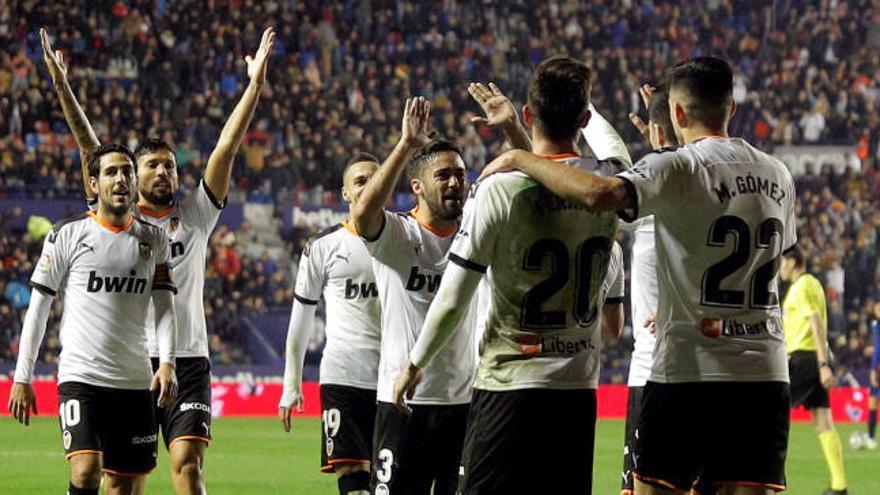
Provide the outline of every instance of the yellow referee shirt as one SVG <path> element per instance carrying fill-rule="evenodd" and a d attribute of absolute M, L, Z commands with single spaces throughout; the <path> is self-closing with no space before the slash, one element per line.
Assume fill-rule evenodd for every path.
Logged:
<path fill-rule="evenodd" d="M 822 322 L 827 328 L 827 318 L 825 294 L 821 282 L 815 277 L 808 273 L 804 273 L 792 284 L 788 291 L 783 304 L 783 323 L 787 353 L 798 351 L 816 351 L 816 345 L 809 320 L 812 315 L 818 315 Z"/>

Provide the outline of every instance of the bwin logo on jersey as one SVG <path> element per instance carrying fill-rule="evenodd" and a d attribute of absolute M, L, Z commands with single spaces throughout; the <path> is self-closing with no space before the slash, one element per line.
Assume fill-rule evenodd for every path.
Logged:
<path fill-rule="evenodd" d="M 136 272 L 132 270 L 129 277 L 108 277 L 98 276 L 97 272 L 93 270 L 88 273 L 87 292 L 98 292 L 102 291 L 113 293 L 126 293 L 143 294 L 147 285 L 147 278 L 135 278 Z"/>
<path fill-rule="evenodd" d="M 418 267 L 412 267 L 406 286 L 406 290 L 413 291 L 420 291 L 427 287 L 427 291 L 430 293 L 435 292 L 439 287 L 441 280 L 442 274 L 436 274 L 432 275 L 419 273 Z"/>
<path fill-rule="evenodd" d="M 345 299 L 352 300 L 359 297 L 363 298 L 378 297 L 378 290 L 376 285 L 374 282 L 366 283 L 358 283 L 349 278 L 350 279 L 346 279 L 345 292 Z"/>

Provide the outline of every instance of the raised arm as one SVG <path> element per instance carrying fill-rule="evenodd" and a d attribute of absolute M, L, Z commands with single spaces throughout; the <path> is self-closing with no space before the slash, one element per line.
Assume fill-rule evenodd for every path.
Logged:
<path fill-rule="evenodd" d="M 91 155 L 100 145 L 97 135 L 88 120 L 83 110 L 77 101 L 67 79 L 67 69 L 61 50 L 53 51 L 48 38 L 48 32 L 44 29 L 40 29 L 40 36 L 43 52 L 44 60 L 53 82 L 53 86 L 59 99 L 65 119 L 72 133 L 81 155 L 82 174 L 85 194 L 88 199 L 93 197 L 88 181 L 88 162 Z"/>
<path fill-rule="evenodd" d="M 468 92 L 481 107 L 487 117 L 473 117 L 470 123 L 483 125 L 502 130 L 510 144 L 511 148 L 532 151 L 529 136 L 519 119 L 516 110 L 511 102 L 493 82 L 487 87 L 481 83 L 471 83 L 468 87 Z"/>
<path fill-rule="evenodd" d="M 279 414 L 284 431 L 289 432 L 291 428 L 290 416 L 294 408 L 301 413 L 303 409 L 302 378 L 303 364 L 309 337 L 313 331 L 317 305 L 309 301 L 303 302 L 299 299 L 295 299 L 292 307 L 285 348 L 285 365 L 283 379 L 283 391 L 279 404 Z"/>
<path fill-rule="evenodd" d="M 225 199 L 228 193 L 232 164 L 241 142 L 251 122 L 262 89 L 266 80 L 267 62 L 272 50 L 276 35 L 273 28 L 269 27 L 264 31 L 259 48 L 254 57 L 246 56 L 247 71 L 250 81 L 245 91 L 223 128 L 217 143 L 208 160 L 204 177 L 205 184 L 217 199 Z"/>
<path fill-rule="evenodd" d="M 604 160 L 616 158 L 624 162 L 626 168 L 632 168 L 632 160 L 623 140 L 616 130 L 595 108 L 591 102 L 589 108 L 592 115 L 586 127 L 582 129 L 582 133 L 588 145 L 597 159 Z"/>
<path fill-rule="evenodd" d="M 356 204 L 351 209 L 352 219 L 358 232 L 366 239 L 375 239 L 381 232 L 384 220 L 384 207 L 390 200 L 409 159 L 428 140 L 427 129 L 430 111 L 430 103 L 423 97 L 407 98 L 405 105 L 400 139 L 390 154 L 368 182 Z"/>
<path fill-rule="evenodd" d="M 636 205 L 635 191 L 631 188 L 627 187 L 625 181 L 617 177 L 603 177 L 579 168 L 569 166 L 520 150 L 512 150 L 505 153 L 486 166 L 481 175 L 480 180 L 494 173 L 512 170 L 519 170 L 525 173 L 557 195 L 572 202 L 580 204 L 596 210 L 607 211 L 614 211 L 632 208 Z"/>

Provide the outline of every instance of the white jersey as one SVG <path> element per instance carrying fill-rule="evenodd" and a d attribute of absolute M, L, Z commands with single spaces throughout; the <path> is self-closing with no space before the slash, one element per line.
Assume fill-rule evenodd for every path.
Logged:
<path fill-rule="evenodd" d="M 203 292 L 208 241 L 226 201 L 219 203 L 202 180 L 194 191 L 178 202 L 159 212 L 152 212 L 136 207 L 132 210 L 137 217 L 162 229 L 170 240 L 170 263 L 175 275 L 175 282 L 178 288 L 178 294 L 174 301 L 177 320 L 177 339 L 175 345 L 176 357 L 209 357 L 206 322 L 204 313 Z M 148 345 L 151 356 L 158 357 L 158 348 L 155 338 L 155 332 L 150 332 Z M 154 327 L 154 309 L 151 303 L 148 315 L 148 326 Z"/>
<path fill-rule="evenodd" d="M 323 231 L 310 241 L 300 261 L 295 289 L 295 297 L 300 303 L 315 305 L 323 294 L 326 306 L 325 344 L 320 369 L 320 384 L 342 385 L 375 390 L 379 365 L 381 313 L 376 283 L 373 274 L 371 257 L 357 233 L 348 223 L 342 223 Z"/>
<path fill-rule="evenodd" d="M 630 272 L 631 286 L 631 316 L 633 328 L 634 348 L 631 356 L 628 380 L 628 387 L 640 387 L 645 385 L 650 374 L 653 362 L 653 353 L 656 341 L 655 333 L 643 324 L 658 308 L 658 286 L 656 272 L 656 256 L 654 218 L 650 216 L 637 220 L 633 234 L 632 257 Z"/>
<path fill-rule="evenodd" d="M 623 287 L 620 269 L 613 270 L 611 280 L 616 286 L 606 282 L 618 220 L 612 212 L 594 212 L 558 197 L 523 173 L 514 172 L 493 175 L 475 187 L 465 209 L 462 226 L 450 251 L 449 260 L 469 269 L 488 273 L 491 299 L 480 349 L 481 359 L 474 387 L 482 390 L 503 391 L 532 388 L 559 389 L 587 389 L 597 387 L 601 349 L 601 310 L 607 293 L 619 298 Z M 604 162 L 569 155 L 555 158 L 567 161 L 569 165 L 595 171 L 610 165 Z M 622 257 L 617 248 L 617 267 Z"/>
<path fill-rule="evenodd" d="M 145 389 L 150 387 L 152 375 L 147 348 L 147 335 L 154 331 L 145 321 L 153 290 L 174 290 L 168 271 L 169 246 L 167 237 L 160 229 L 132 216 L 125 228 L 102 223 L 93 212 L 56 224 L 45 240 L 41 257 L 30 280 L 34 287 L 48 294 L 62 293 L 64 306 L 60 329 L 61 350 L 58 372 L 58 383 L 75 382 L 120 389 Z"/>
<path fill-rule="evenodd" d="M 420 334 L 430 305 L 439 287 L 447 261 L 447 256 L 455 231 L 436 232 L 420 224 L 411 213 L 395 213 L 385 211 L 383 229 L 376 240 L 364 242 L 373 259 L 373 270 L 379 290 L 382 312 L 382 338 L 377 393 L 377 400 L 385 402 L 393 402 L 393 385 L 397 377 L 409 361 L 409 354 Z M 462 356 L 476 356 L 474 337 L 475 317 L 474 304 L 448 343 L 422 371 L 422 380 L 416 389 L 414 398 L 408 402 L 415 404 L 444 405 L 469 403 L 471 392 L 477 359 L 463 359 Z"/>
<path fill-rule="evenodd" d="M 796 243 L 794 206 L 795 192 L 792 178 L 784 164 L 738 138 L 706 138 L 674 150 L 648 154 L 632 171 L 619 174 L 637 197 L 636 212 L 620 212 L 626 221 L 645 215 L 654 215 L 659 293 L 656 344 L 651 380 L 664 383 L 703 381 L 789 381 L 777 290 L 777 271 L 781 253 Z"/>

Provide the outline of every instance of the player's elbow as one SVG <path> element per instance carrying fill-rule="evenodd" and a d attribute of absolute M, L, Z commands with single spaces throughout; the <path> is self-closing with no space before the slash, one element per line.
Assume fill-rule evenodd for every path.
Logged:
<path fill-rule="evenodd" d="M 613 211 L 621 208 L 620 204 L 623 198 L 624 194 L 623 188 L 617 184 L 621 180 L 598 177 L 590 184 L 585 185 L 578 196 L 578 201 L 588 208 L 603 211 Z"/>

